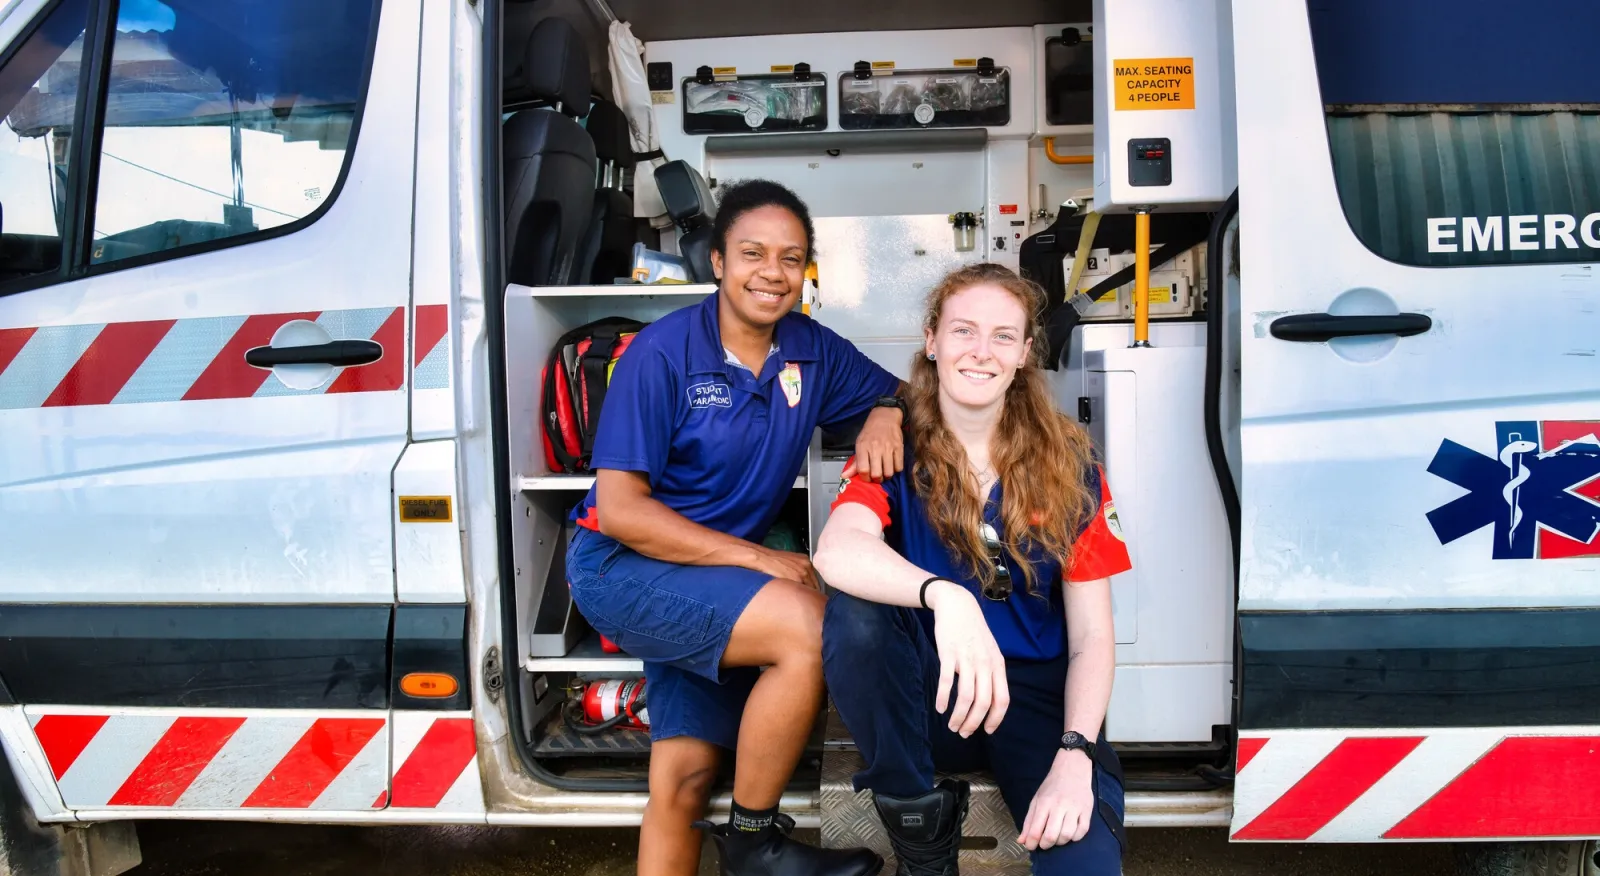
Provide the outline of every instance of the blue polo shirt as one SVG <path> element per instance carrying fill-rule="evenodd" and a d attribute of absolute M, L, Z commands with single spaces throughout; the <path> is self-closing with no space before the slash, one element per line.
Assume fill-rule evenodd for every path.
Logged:
<path fill-rule="evenodd" d="M 1056 659 L 1066 653 L 1067 639 L 1062 581 L 1086 582 L 1131 570 L 1131 562 L 1121 532 L 1110 491 L 1099 465 L 1090 467 L 1083 476 L 1090 495 L 1099 497 L 1099 506 L 1076 536 L 1067 568 L 1030 542 L 1024 551 L 1034 573 L 1034 592 L 1028 593 L 1023 575 L 1006 554 L 1014 592 L 1005 602 L 983 597 L 980 580 L 967 571 L 964 562 L 940 539 L 912 482 L 913 450 L 908 441 L 903 471 L 878 484 L 861 477 L 845 480 L 833 507 L 851 503 L 863 505 L 875 513 L 884 527 L 884 541 L 906 559 L 929 574 L 947 578 L 972 591 L 1004 657 L 1040 661 Z M 1006 534 L 1001 513 L 1004 484 L 996 483 L 983 509 L 983 520 L 992 526 L 1003 542 Z M 933 611 L 917 611 L 932 636 Z"/>
<path fill-rule="evenodd" d="M 775 327 L 775 348 L 756 374 L 727 358 L 718 323 L 718 292 L 701 303 L 675 311 L 641 330 L 615 365 L 597 428 L 590 467 L 640 472 L 647 475 L 654 498 L 693 522 L 752 542 L 763 539 L 789 497 L 817 426 L 831 429 L 866 414 L 879 396 L 894 394 L 900 381 L 834 332 L 801 313 L 788 313 Z M 598 532 L 600 510 L 593 487 L 572 515 L 577 524 Z"/>

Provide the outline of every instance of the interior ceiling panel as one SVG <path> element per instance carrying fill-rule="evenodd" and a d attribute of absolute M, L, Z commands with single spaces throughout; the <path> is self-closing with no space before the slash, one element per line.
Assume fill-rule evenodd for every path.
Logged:
<path fill-rule="evenodd" d="M 801 3 L 766 0 L 699 0 L 671 3 L 660 0 L 609 0 L 609 5 L 619 19 L 629 22 L 636 37 L 646 41 L 658 41 L 772 34 L 1026 26 L 1041 23 L 1087 21 L 1091 18 L 1091 0 L 967 0 L 961 3 L 944 0 L 813 0 Z"/>

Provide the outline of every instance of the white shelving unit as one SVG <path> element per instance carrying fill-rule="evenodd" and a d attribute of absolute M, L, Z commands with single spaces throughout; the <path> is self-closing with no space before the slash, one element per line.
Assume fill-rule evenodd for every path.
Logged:
<path fill-rule="evenodd" d="M 643 672 L 642 661 L 623 655 L 605 653 L 592 633 L 563 656 L 529 656 L 529 645 L 539 607 L 549 587 L 560 586 L 565 560 L 557 555 L 568 513 L 595 481 L 594 476 L 550 473 L 545 463 L 540 426 L 542 374 L 550 350 L 561 335 L 584 324 L 613 315 L 650 323 L 673 311 L 695 304 L 717 291 L 714 284 L 646 286 L 634 285 L 557 287 L 509 286 L 506 293 L 504 322 L 507 335 L 507 409 L 512 426 L 509 446 L 513 479 L 513 547 L 517 560 L 516 595 L 520 646 L 515 660 L 528 672 L 604 673 L 624 677 Z M 809 481 L 804 471 L 795 480 L 794 489 L 806 489 Z"/>

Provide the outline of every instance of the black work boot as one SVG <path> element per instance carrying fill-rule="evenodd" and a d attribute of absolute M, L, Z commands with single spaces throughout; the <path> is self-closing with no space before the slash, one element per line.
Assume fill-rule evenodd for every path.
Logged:
<path fill-rule="evenodd" d="M 958 859 L 962 834 L 962 825 L 968 810 L 971 786 L 965 781 L 945 779 L 932 791 L 915 798 L 897 798 L 875 793 L 875 805 L 884 824 L 898 861 L 897 876 L 959 876 Z"/>
<path fill-rule="evenodd" d="M 706 821 L 696 822 L 695 827 L 708 831 L 718 847 L 722 876 L 876 876 L 883 867 L 884 859 L 869 849 L 826 849 L 796 841 L 789 836 L 795 824 L 792 818 L 781 813 L 774 817 L 773 825 L 760 831 L 750 832 L 739 831 L 728 824 L 715 825 Z"/>

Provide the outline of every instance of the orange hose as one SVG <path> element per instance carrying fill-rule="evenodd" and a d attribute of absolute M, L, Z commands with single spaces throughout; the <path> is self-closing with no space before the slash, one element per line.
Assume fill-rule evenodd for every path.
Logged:
<path fill-rule="evenodd" d="M 1044 139 L 1045 150 L 1047 157 L 1052 163 L 1064 165 L 1072 165 L 1093 164 L 1093 155 L 1062 155 L 1055 151 L 1054 137 Z"/>

